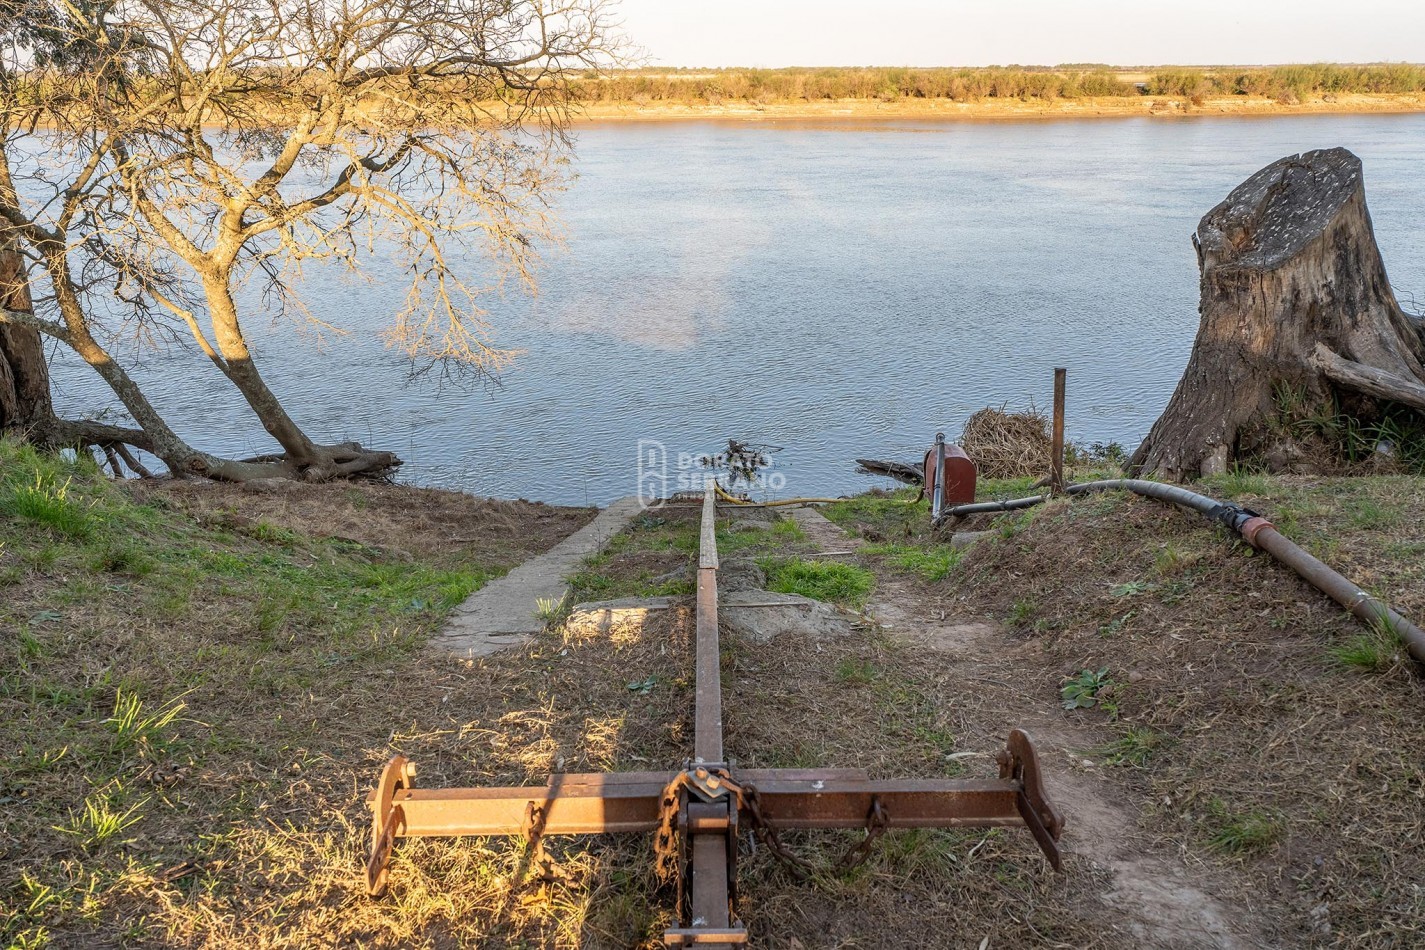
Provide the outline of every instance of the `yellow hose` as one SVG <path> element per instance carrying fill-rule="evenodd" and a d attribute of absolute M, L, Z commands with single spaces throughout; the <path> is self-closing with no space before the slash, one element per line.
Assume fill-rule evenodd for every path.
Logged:
<path fill-rule="evenodd" d="M 842 498 L 799 498 L 760 503 L 738 498 L 725 491 L 720 484 L 714 482 L 715 493 L 722 500 L 735 505 L 765 507 L 778 507 L 803 504 L 834 503 L 846 500 Z"/>

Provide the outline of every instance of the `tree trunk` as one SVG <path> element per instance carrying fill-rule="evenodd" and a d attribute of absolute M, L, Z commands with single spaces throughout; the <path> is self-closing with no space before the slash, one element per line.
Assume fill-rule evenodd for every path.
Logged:
<path fill-rule="evenodd" d="M 34 328 L 0 323 L 0 431 L 13 430 L 28 431 L 46 426 L 53 418 L 52 404 L 47 364 L 40 335 Z M 24 277 L 23 260 L 19 252 L 5 244 L 6 238 L 0 236 L 0 308 L 28 314 L 33 309 L 27 283 Z"/>
<path fill-rule="evenodd" d="M 240 463 L 229 463 L 227 470 L 209 473 L 213 477 L 235 480 L 263 477 L 282 477 L 321 481 L 358 476 L 383 477 L 403 463 L 394 453 L 370 450 L 354 442 L 331 445 L 318 445 L 298 426 L 263 379 L 252 359 L 229 286 L 231 274 L 219 274 L 205 281 L 204 288 L 224 373 L 240 392 L 266 429 L 283 448 L 283 454 Z M 244 474 L 237 465 L 266 465 L 267 475 Z"/>
<path fill-rule="evenodd" d="M 1233 461 L 1266 453 L 1280 437 L 1283 393 L 1292 393 L 1312 406 L 1329 405 L 1334 394 L 1370 413 L 1389 401 L 1421 408 L 1425 367 L 1425 334 L 1416 320 L 1403 313 L 1390 287 L 1366 206 L 1361 161 L 1345 148 L 1334 148 L 1285 157 L 1252 175 L 1201 220 L 1194 239 L 1200 265 L 1200 326 L 1188 366 L 1168 405 L 1130 461 L 1129 469 L 1177 480 L 1224 471 Z"/>

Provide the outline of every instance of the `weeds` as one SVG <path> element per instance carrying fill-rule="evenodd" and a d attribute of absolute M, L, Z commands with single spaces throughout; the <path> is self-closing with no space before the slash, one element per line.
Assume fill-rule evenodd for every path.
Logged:
<path fill-rule="evenodd" d="M 961 560 L 964 550 L 948 546 L 929 546 L 923 547 L 901 544 L 882 543 L 863 546 L 860 550 L 865 553 L 884 557 L 897 568 L 915 573 L 932 582 L 943 580 Z"/>
<path fill-rule="evenodd" d="M 151 756 L 162 753 L 172 741 L 167 732 L 187 706 L 177 698 L 156 711 L 145 714 L 144 706 L 139 697 L 120 688 L 116 694 L 112 715 L 103 722 L 112 731 L 111 752 L 122 754 L 130 750 L 137 750 L 142 754 Z"/>
<path fill-rule="evenodd" d="M 1203 482 L 1219 494 L 1231 499 L 1247 496 L 1259 497 L 1269 493 L 1269 478 L 1264 474 L 1252 471 L 1240 465 L 1234 465 L 1232 469 L 1225 473 L 1204 479 Z"/>
<path fill-rule="evenodd" d="M 35 474 L 34 483 L 12 487 L 6 496 L 0 497 L 0 511 L 45 525 L 68 538 L 85 539 L 93 532 L 86 508 L 70 496 L 71 478 L 59 483 L 40 468 Z"/>
<path fill-rule="evenodd" d="M 85 799 L 83 810 L 77 813 L 71 811 L 69 824 L 55 826 L 54 830 L 76 839 L 87 849 L 96 848 L 114 838 L 144 818 L 141 809 L 148 801 L 147 796 L 122 811 L 116 810 L 112 805 L 109 795 L 95 791 Z"/>
<path fill-rule="evenodd" d="M 1123 615 L 1115 618 L 1107 623 L 1100 626 L 1098 632 L 1101 637 L 1107 638 L 1111 638 L 1121 634 L 1125 626 L 1135 615 L 1137 611 L 1129 611 Z"/>
<path fill-rule="evenodd" d="M 834 673 L 836 681 L 848 685 L 858 686 L 871 684 L 878 677 L 878 671 L 872 662 L 866 659 L 858 657 L 846 657 L 838 663 Z"/>
<path fill-rule="evenodd" d="M 1093 754 L 1098 755 L 1107 766 L 1130 766 L 1136 768 L 1145 768 L 1155 754 L 1164 746 L 1165 742 L 1163 735 L 1145 727 L 1129 726 L 1119 738 L 1112 740 L 1093 750 Z"/>
<path fill-rule="evenodd" d="M 1107 695 L 1116 685 L 1109 675 L 1108 667 L 1104 667 L 1096 671 L 1085 669 L 1078 674 L 1065 680 L 1060 689 L 1063 708 L 1070 710 L 1093 708 L 1097 706 L 1107 709 L 1108 705 L 1104 701 Z"/>
<path fill-rule="evenodd" d="M 1171 542 L 1167 542 L 1160 547 L 1154 559 L 1154 572 L 1161 577 L 1166 577 L 1178 574 L 1199 560 L 1200 555 L 1195 552 L 1187 552 L 1180 546 Z"/>
<path fill-rule="evenodd" d="M 1345 666 L 1372 673 L 1382 673 L 1394 668 L 1402 661 L 1401 639 L 1389 624 L 1376 623 L 1369 632 L 1357 635 L 1340 644 L 1330 647 L 1328 652 L 1338 662 Z"/>
<path fill-rule="evenodd" d="M 1040 508 L 1030 508 L 1017 512 L 1004 514 L 995 525 L 1001 539 L 1008 540 L 1025 531 L 1044 508 Z"/>
<path fill-rule="evenodd" d="M 758 528 L 744 527 L 737 529 L 720 527 L 717 533 L 717 544 L 720 555 L 754 549 L 774 549 L 786 544 L 806 541 L 807 537 L 800 524 L 790 519 L 780 519 Z"/>
<path fill-rule="evenodd" d="M 1417 411 L 1405 406 L 1386 404 L 1375 419 L 1361 419 L 1343 410 L 1334 393 L 1322 401 L 1312 399 L 1304 388 L 1279 385 L 1274 393 L 1277 412 L 1276 428 L 1285 436 L 1323 447 L 1340 461 L 1350 465 L 1384 461 L 1417 475 L 1425 475 L 1425 422 Z"/>
<path fill-rule="evenodd" d="M 1356 500 L 1351 504 L 1349 522 L 1352 527 L 1363 530 L 1374 530 L 1391 528 L 1399 521 L 1399 513 L 1395 510 L 1387 508 L 1374 499 L 1367 497 Z"/>

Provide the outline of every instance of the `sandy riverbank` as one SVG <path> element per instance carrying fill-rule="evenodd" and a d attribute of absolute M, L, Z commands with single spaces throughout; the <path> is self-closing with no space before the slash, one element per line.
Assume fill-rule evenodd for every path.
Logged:
<path fill-rule="evenodd" d="M 1425 94 L 1347 94 L 1311 97 L 1292 105 L 1269 97 L 1235 96 L 1203 99 L 1196 103 L 1178 96 L 1104 97 L 1047 100 L 991 99 L 969 102 L 944 99 L 856 99 L 776 102 L 728 101 L 721 103 L 664 100 L 589 103 L 580 108 L 579 119 L 585 122 L 709 120 L 765 121 L 894 118 L 945 120 L 1013 120 L 1108 117 L 1143 117 L 1268 116 L 1331 114 L 1392 114 L 1425 112 Z"/>

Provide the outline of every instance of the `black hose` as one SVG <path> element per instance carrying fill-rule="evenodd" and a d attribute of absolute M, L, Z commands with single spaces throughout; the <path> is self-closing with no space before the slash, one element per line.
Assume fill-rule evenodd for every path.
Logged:
<path fill-rule="evenodd" d="M 940 517 L 942 521 L 950 517 L 963 517 L 976 514 L 997 513 L 1027 508 L 1048 501 L 1048 496 L 1041 495 L 1006 501 L 986 502 L 961 505 L 943 510 Z"/>
<path fill-rule="evenodd" d="M 1174 485 L 1137 479 L 1113 479 L 1070 485 L 1065 490 L 1070 495 L 1107 490 L 1126 490 L 1147 497 L 1194 510 L 1232 530 L 1255 548 L 1264 550 L 1362 620 L 1397 635 L 1417 661 L 1425 664 L 1425 630 L 1377 599 L 1288 539 L 1258 513 L 1234 503 L 1219 501 Z M 942 512 L 941 519 L 1027 508 L 1047 501 L 1049 496 L 1041 495 L 1006 501 L 970 504 L 949 508 Z"/>

